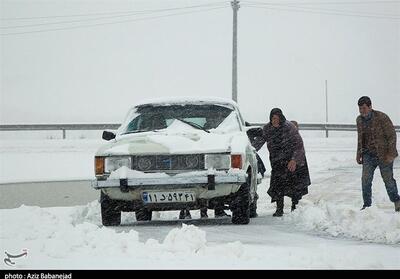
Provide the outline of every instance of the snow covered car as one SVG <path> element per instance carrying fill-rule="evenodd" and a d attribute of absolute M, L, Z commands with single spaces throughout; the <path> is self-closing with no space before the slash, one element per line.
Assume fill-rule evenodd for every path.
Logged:
<path fill-rule="evenodd" d="M 101 190 L 100 201 L 101 205 L 102 223 L 106 226 L 119 225 L 121 221 L 121 211 L 135 211 L 137 221 L 151 221 L 153 211 L 209 208 L 213 209 L 218 205 L 232 211 L 232 224 L 248 224 L 251 217 L 256 217 L 257 199 L 257 184 L 261 181 L 257 175 L 257 164 L 256 153 L 247 136 L 245 123 L 235 102 L 218 98 L 172 98 L 146 102 L 136 105 L 129 111 L 125 120 L 115 134 L 108 131 L 103 131 L 103 139 L 110 141 L 100 148 L 95 155 L 95 171 L 96 179 L 92 181 L 92 187 Z"/>

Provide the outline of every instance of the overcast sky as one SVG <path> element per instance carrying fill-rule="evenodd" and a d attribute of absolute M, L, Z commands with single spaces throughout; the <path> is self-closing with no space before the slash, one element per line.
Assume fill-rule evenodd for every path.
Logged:
<path fill-rule="evenodd" d="M 229 1 L 151 0 L 142 1 L 114 0 L 105 1 L 91 0 L 40 0 L 1 0 L 1 69 L 0 123 L 120 123 L 130 107 L 143 99 L 172 96 L 211 96 L 231 98 L 232 36 L 232 9 Z M 270 109 L 280 106 L 288 118 L 303 122 L 325 122 L 325 80 L 328 80 L 329 123 L 354 123 L 358 114 L 357 99 L 364 94 L 372 98 L 374 108 L 385 112 L 400 126 L 400 1 L 342 0 L 276 1 L 241 1 L 238 20 L 238 101 L 245 119 L 251 122 L 267 121 Z M 148 11 L 141 14 L 132 14 L 136 11 Z M 184 8 L 184 7 L 209 5 L 204 7 Z M 163 12 L 159 9 L 170 9 Z"/>

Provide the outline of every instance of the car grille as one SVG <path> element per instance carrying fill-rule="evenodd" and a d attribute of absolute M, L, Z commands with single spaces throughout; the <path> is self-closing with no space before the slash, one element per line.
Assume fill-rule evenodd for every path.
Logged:
<path fill-rule="evenodd" d="M 204 154 L 191 154 L 189 155 L 159 155 L 137 156 L 133 157 L 133 169 L 144 172 L 159 171 L 171 171 L 186 170 L 184 171 L 193 170 L 204 170 Z"/>

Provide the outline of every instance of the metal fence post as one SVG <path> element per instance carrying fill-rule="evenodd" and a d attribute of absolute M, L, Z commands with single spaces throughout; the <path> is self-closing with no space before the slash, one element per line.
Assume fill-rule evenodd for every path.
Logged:
<path fill-rule="evenodd" d="M 63 139 L 66 139 L 66 130 L 64 129 L 62 129 L 63 135 Z"/>

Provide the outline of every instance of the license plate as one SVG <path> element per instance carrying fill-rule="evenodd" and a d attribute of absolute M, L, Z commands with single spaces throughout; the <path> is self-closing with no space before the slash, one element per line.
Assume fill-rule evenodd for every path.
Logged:
<path fill-rule="evenodd" d="M 190 202 L 194 202 L 196 199 L 195 194 L 194 192 L 186 191 L 175 191 L 173 192 L 143 192 L 142 194 L 142 198 L 145 204 L 146 203 L 169 203 L 184 202 L 182 203 Z"/>

